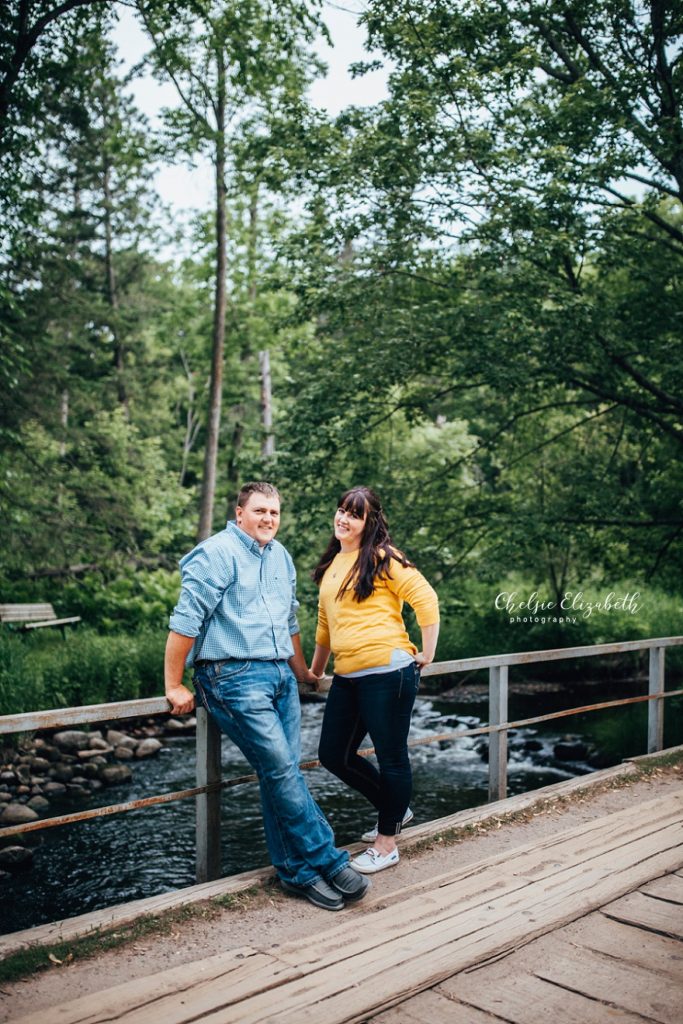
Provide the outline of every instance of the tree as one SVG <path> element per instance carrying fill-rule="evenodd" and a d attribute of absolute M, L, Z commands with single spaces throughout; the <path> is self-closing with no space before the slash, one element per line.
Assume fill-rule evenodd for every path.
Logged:
<path fill-rule="evenodd" d="M 345 413 L 324 427 L 323 445 L 343 446 L 345 429 L 357 445 L 380 418 L 405 415 L 465 420 L 478 442 L 467 461 L 476 483 L 456 514 L 460 529 L 458 559 L 477 541 L 480 562 L 488 549 L 500 565 L 512 552 L 502 541 L 519 522 L 522 506 L 509 491 L 524 478 L 529 495 L 537 493 L 539 459 L 572 466 L 589 438 L 573 487 L 594 497 L 572 512 L 570 495 L 524 516 L 525 539 L 513 556 L 526 567 L 542 547 L 538 539 L 564 529 L 575 534 L 570 550 L 603 551 L 603 565 L 611 566 L 610 550 L 628 551 L 638 571 L 678 574 L 682 556 L 680 507 L 666 487 L 666 504 L 653 509 L 642 486 L 623 486 L 633 459 L 654 484 L 682 445 L 681 356 L 675 341 L 680 308 L 681 211 L 680 14 L 677 5 L 652 3 L 645 8 L 615 2 L 423 3 L 376 0 L 363 15 L 371 45 L 391 60 L 390 99 L 373 110 L 347 110 L 331 125 L 308 118 L 293 143 L 309 156 L 308 180 L 312 214 L 309 228 L 291 243 L 303 314 L 317 318 L 319 340 L 335 357 L 307 392 L 333 391 Z M 562 545 L 553 544 L 550 574 L 561 580 Z M 443 469 L 458 472 L 462 456 L 456 452 Z M 340 260 L 351 239 L 354 256 L 351 266 Z M 446 543 L 452 522 L 436 534 Z"/>
<path fill-rule="evenodd" d="M 228 284 L 226 202 L 227 180 L 231 157 L 231 141 L 239 125 L 248 117 L 257 122 L 270 108 L 303 91 L 314 63 L 306 53 L 318 27 L 310 4 L 289 0 L 284 4 L 266 0 L 248 3 L 218 3 L 211 0 L 199 0 L 187 6 L 140 2 L 138 8 L 154 46 L 149 59 L 159 74 L 172 79 L 182 104 L 179 110 L 166 112 L 170 138 L 187 153 L 209 152 L 215 169 L 215 283 L 209 407 L 198 532 L 199 540 L 212 533 L 222 401 L 224 352 Z"/>

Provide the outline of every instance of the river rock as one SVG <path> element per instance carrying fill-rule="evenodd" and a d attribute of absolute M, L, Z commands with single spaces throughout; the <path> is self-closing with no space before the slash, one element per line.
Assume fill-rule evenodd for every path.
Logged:
<path fill-rule="evenodd" d="M 27 801 L 27 806 L 38 812 L 46 811 L 49 807 L 49 802 L 43 795 L 34 795 Z"/>
<path fill-rule="evenodd" d="M 31 808 L 22 804 L 18 803 L 11 803 L 5 807 L 0 816 L 0 824 L 4 826 L 23 824 L 38 819 L 39 815 Z"/>
<path fill-rule="evenodd" d="M 569 761 L 584 761 L 588 754 L 588 749 L 584 742 L 578 741 L 566 741 L 560 742 L 554 745 L 554 755 L 558 760 Z"/>
<path fill-rule="evenodd" d="M 133 776 L 131 770 L 128 766 L 122 765 L 107 765 L 102 769 L 100 777 L 105 784 L 111 786 L 123 784 L 129 782 Z"/>
<path fill-rule="evenodd" d="M 37 774 L 44 774 L 49 770 L 50 762 L 45 758 L 38 756 L 31 758 L 30 765 L 32 771 Z"/>
<path fill-rule="evenodd" d="M 91 778 L 87 780 L 87 785 L 88 789 L 94 792 L 102 788 L 103 784 L 99 779 Z"/>
<path fill-rule="evenodd" d="M 145 758 L 153 756 L 162 748 L 162 744 L 158 739 L 152 738 L 148 738 L 140 742 L 135 752 L 136 758 Z"/>
<path fill-rule="evenodd" d="M 615 764 L 619 759 L 605 751 L 594 750 L 588 758 L 588 763 L 592 768 L 599 769 L 604 769 Z"/>
<path fill-rule="evenodd" d="M 57 765 L 50 774 L 54 780 L 64 783 L 71 781 L 74 771 L 70 765 Z"/>
<path fill-rule="evenodd" d="M 59 747 L 67 751 L 76 751 L 88 748 L 90 738 L 88 733 L 80 730 L 66 730 L 56 733 L 53 737 L 54 743 Z"/>
<path fill-rule="evenodd" d="M 29 766 L 24 764 L 18 764 L 15 771 L 17 781 L 23 784 L 27 783 L 29 780 L 31 775 Z"/>
<path fill-rule="evenodd" d="M 120 731 L 111 729 L 107 731 L 106 740 L 109 745 L 113 747 L 120 746 L 126 746 L 134 749 L 138 743 L 134 738 Z"/>
<path fill-rule="evenodd" d="M 16 789 L 16 794 L 23 796 L 28 796 L 31 792 L 30 786 L 25 784 L 21 784 Z"/>
<path fill-rule="evenodd" d="M 45 784 L 43 788 L 44 793 L 49 797 L 64 795 L 66 792 L 66 786 L 60 782 L 50 781 Z"/>
<path fill-rule="evenodd" d="M 117 745 L 114 749 L 114 756 L 120 760 L 127 760 L 135 758 L 135 751 L 130 747 L 121 745 Z"/>
<path fill-rule="evenodd" d="M 7 770 L 0 772 L 0 784 L 9 785 L 14 785 L 18 780 L 16 773 L 12 770 Z"/>
<path fill-rule="evenodd" d="M 99 778 L 100 768 L 98 764 L 94 764 L 91 762 L 87 762 L 80 766 L 80 771 L 81 775 L 90 780 L 95 778 Z"/>
<path fill-rule="evenodd" d="M 197 722 L 195 715 L 184 720 L 169 718 L 164 727 L 165 732 L 173 734 L 180 734 L 195 731 Z"/>
<path fill-rule="evenodd" d="M 78 753 L 78 757 L 80 761 L 87 761 L 95 759 L 102 756 L 106 753 L 110 753 L 112 749 L 109 745 L 105 743 L 103 748 L 96 748 L 81 750 Z"/>
<path fill-rule="evenodd" d="M 91 736 L 89 743 L 90 750 L 102 750 L 107 751 L 111 750 L 111 745 L 101 736 Z"/>
<path fill-rule="evenodd" d="M 50 762 L 53 763 L 60 761 L 62 755 L 56 746 L 45 744 L 41 749 L 41 755 Z"/>
<path fill-rule="evenodd" d="M 67 783 L 67 790 L 69 795 L 76 796 L 87 794 L 87 790 L 84 785 L 72 783 Z"/>
<path fill-rule="evenodd" d="M 543 745 L 541 741 L 534 739 L 529 739 L 524 741 L 522 749 L 528 752 L 537 752 L 543 750 Z"/>
<path fill-rule="evenodd" d="M 33 854 L 31 850 L 19 845 L 15 845 L 6 847 L 0 850 L 0 866 L 4 869 L 15 870 L 29 866 L 33 858 Z"/>

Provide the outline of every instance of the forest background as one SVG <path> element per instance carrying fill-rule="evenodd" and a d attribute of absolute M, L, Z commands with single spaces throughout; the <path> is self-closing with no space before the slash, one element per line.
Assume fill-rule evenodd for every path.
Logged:
<path fill-rule="evenodd" d="M 12 0 L 0 12 L 0 262 L 1 602 L 51 600 L 60 614 L 81 614 L 86 622 L 67 639 L 0 633 L 0 702 L 5 712 L 159 693 L 167 617 L 178 595 L 177 558 L 229 518 L 240 481 L 272 479 L 283 493 L 282 539 L 296 559 L 305 643 L 311 646 L 317 597 L 309 574 L 327 538 L 339 494 L 353 483 L 368 483 L 381 494 L 395 539 L 439 590 L 443 621 L 439 659 L 680 633 L 683 556 L 683 350 L 683 120 L 683 8 L 673 0 L 372 0 L 357 6 L 372 57 L 351 69 L 360 81 L 381 66 L 387 75 L 387 98 L 332 115 L 310 103 L 311 86 L 324 72 L 315 42 L 325 35 L 325 4 L 310 0 Z M 180 227 L 154 188 L 158 168 L 201 161 L 213 168 L 205 209 Z M 124 6 L 139 20 L 149 51 L 134 68 L 121 62 L 112 37 Z M 135 105 L 132 87 L 148 74 L 173 88 L 176 99 L 152 125 Z M 504 592 L 532 605 L 511 616 L 495 599 Z M 554 608 L 533 612 L 533 595 Z"/>

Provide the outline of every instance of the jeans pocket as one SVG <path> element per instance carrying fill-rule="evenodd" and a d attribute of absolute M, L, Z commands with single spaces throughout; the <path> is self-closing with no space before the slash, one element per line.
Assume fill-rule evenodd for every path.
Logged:
<path fill-rule="evenodd" d="M 234 679 L 246 673 L 250 669 L 252 662 L 248 660 L 231 660 L 222 662 L 215 672 L 213 679 L 214 685 Z"/>

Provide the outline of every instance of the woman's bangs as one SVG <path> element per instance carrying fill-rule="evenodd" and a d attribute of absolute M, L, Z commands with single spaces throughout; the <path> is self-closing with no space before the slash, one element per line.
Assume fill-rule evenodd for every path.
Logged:
<path fill-rule="evenodd" d="M 367 502 L 365 497 L 362 492 L 357 491 L 346 495 L 339 506 L 345 513 L 350 513 L 360 519 L 365 516 L 367 508 Z"/>

